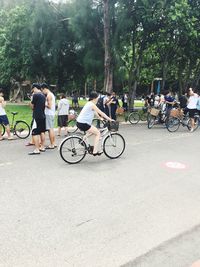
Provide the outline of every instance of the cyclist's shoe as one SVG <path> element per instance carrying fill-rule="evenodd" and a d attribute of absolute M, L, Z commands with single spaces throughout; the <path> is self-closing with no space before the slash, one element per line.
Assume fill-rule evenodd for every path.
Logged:
<path fill-rule="evenodd" d="M 40 150 L 39 152 L 37 151 L 32 151 L 34 152 L 29 152 L 28 155 L 40 155 Z"/>
<path fill-rule="evenodd" d="M 93 156 L 99 156 L 103 154 L 103 151 L 95 153 L 93 153 Z"/>

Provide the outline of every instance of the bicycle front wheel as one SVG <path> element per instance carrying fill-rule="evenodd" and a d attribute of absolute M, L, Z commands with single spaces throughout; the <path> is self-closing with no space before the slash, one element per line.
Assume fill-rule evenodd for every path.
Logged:
<path fill-rule="evenodd" d="M 137 124 L 139 122 L 140 118 L 139 114 L 137 112 L 134 112 L 130 113 L 128 117 L 128 121 L 132 124 Z"/>
<path fill-rule="evenodd" d="M 30 128 L 28 124 L 24 121 L 17 121 L 15 124 L 14 128 L 14 132 L 18 138 L 19 137 L 20 139 L 24 139 L 27 138 L 30 134 Z"/>
<path fill-rule="evenodd" d="M 80 162 L 85 157 L 87 149 L 86 148 L 86 143 L 80 137 L 76 136 L 70 136 L 66 138 L 65 138 L 60 145 L 59 150 L 61 158 L 66 162 L 70 164 L 75 164 Z"/>
<path fill-rule="evenodd" d="M 175 117 L 169 117 L 166 121 L 166 127 L 169 132 L 174 132 L 178 130 L 180 125 L 180 119 Z"/>
<path fill-rule="evenodd" d="M 143 111 L 142 112 L 140 115 L 140 120 L 143 121 L 147 121 L 148 113 Z"/>
<path fill-rule="evenodd" d="M 123 153 L 125 149 L 125 142 L 124 137 L 117 133 L 110 133 L 105 139 L 103 143 L 103 150 L 106 156 L 111 159 L 115 159 L 121 156 Z"/>
<path fill-rule="evenodd" d="M 157 117 L 150 114 L 148 118 L 148 128 L 151 129 L 155 123 L 156 118 Z"/>
<path fill-rule="evenodd" d="M 0 124 L 0 132 L 2 136 L 5 134 L 5 126 L 2 124 Z"/>

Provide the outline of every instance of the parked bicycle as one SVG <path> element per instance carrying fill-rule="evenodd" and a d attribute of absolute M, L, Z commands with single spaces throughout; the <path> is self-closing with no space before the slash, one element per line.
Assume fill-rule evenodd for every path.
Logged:
<path fill-rule="evenodd" d="M 66 162 L 70 164 L 74 164 L 78 163 L 83 160 L 87 153 L 88 154 L 92 154 L 93 152 L 93 146 L 91 145 L 87 134 L 86 134 L 82 137 L 74 135 L 67 137 L 62 141 L 59 147 L 59 152 L 62 159 Z M 100 129 L 101 135 L 100 144 L 103 151 L 106 156 L 111 159 L 115 159 L 121 156 L 123 153 L 125 149 L 125 141 L 122 135 L 118 133 L 117 133 L 119 125 L 119 123 L 115 122 L 109 122 L 111 123 L 107 123 L 105 128 Z"/>
<path fill-rule="evenodd" d="M 12 120 L 10 125 L 10 129 L 11 133 L 12 133 L 21 139 L 23 139 L 27 138 L 30 134 L 30 128 L 28 124 L 24 121 L 23 120 L 19 120 L 15 121 L 15 116 L 19 113 L 17 112 L 11 112 L 12 114 Z M 5 126 L 2 124 L 0 124 L 0 130 L 2 134 L 2 137 L 5 133 Z"/>
<path fill-rule="evenodd" d="M 168 119 L 168 123 L 167 121 L 166 127 L 169 132 L 174 132 L 178 130 L 180 126 L 181 125 L 189 130 L 191 130 L 191 120 L 189 117 L 189 113 L 184 114 L 184 112 L 180 109 L 175 109 L 177 110 L 172 110 L 172 111 L 169 118 Z M 192 129 L 195 131 L 198 128 L 199 124 L 199 116 L 197 112 L 194 117 L 195 122 L 194 126 L 196 126 Z"/>
<path fill-rule="evenodd" d="M 168 118 L 168 117 L 165 110 L 159 109 L 161 108 L 156 108 L 152 107 L 150 111 L 150 113 L 148 117 L 148 128 L 151 129 L 154 125 L 159 124 L 165 124 L 166 126 Z"/>
<path fill-rule="evenodd" d="M 132 124 L 136 124 L 140 121 L 148 121 L 149 114 L 148 109 L 147 107 L 143 107 L 141 111 L 135 110 L 134 110 L 130 113 L 128 117 L 128 121 Z"/>

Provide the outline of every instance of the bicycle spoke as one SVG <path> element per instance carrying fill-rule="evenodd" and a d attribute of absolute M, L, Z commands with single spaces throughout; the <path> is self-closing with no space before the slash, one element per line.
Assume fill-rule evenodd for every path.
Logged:
<path fill-rule="evenodd" d="M 112 159 L 118 158 L 124 152 L 125 148 L 125 141 L 123 137 L 119 134 L 117 133 L 113 133 L 109 135 L 108 135 L 104 141 L 103 148 L 104 152 L 106 156 Z"/>
<path fill-rule="evenodd" d="M 82 138 L 81 138 L 77 136 L 70 136 L 63 140 L 63 141 L 61 144 L 59 149 L 61 157 L 65 162 L 72 164 L 78 163 L 79 162 L 85 157 L 86 153 L 86 147 L 85 142 L 83 142 Z"/>

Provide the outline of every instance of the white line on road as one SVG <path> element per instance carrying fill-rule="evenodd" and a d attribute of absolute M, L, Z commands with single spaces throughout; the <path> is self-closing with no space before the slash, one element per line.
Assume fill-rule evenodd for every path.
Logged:
<path fill-rule="evenodd" d="M 3 162 L 5 163 L 0 163 L 0 167 L 4 167 L 7 166 L 12 165 L 12 162 Z"/>

